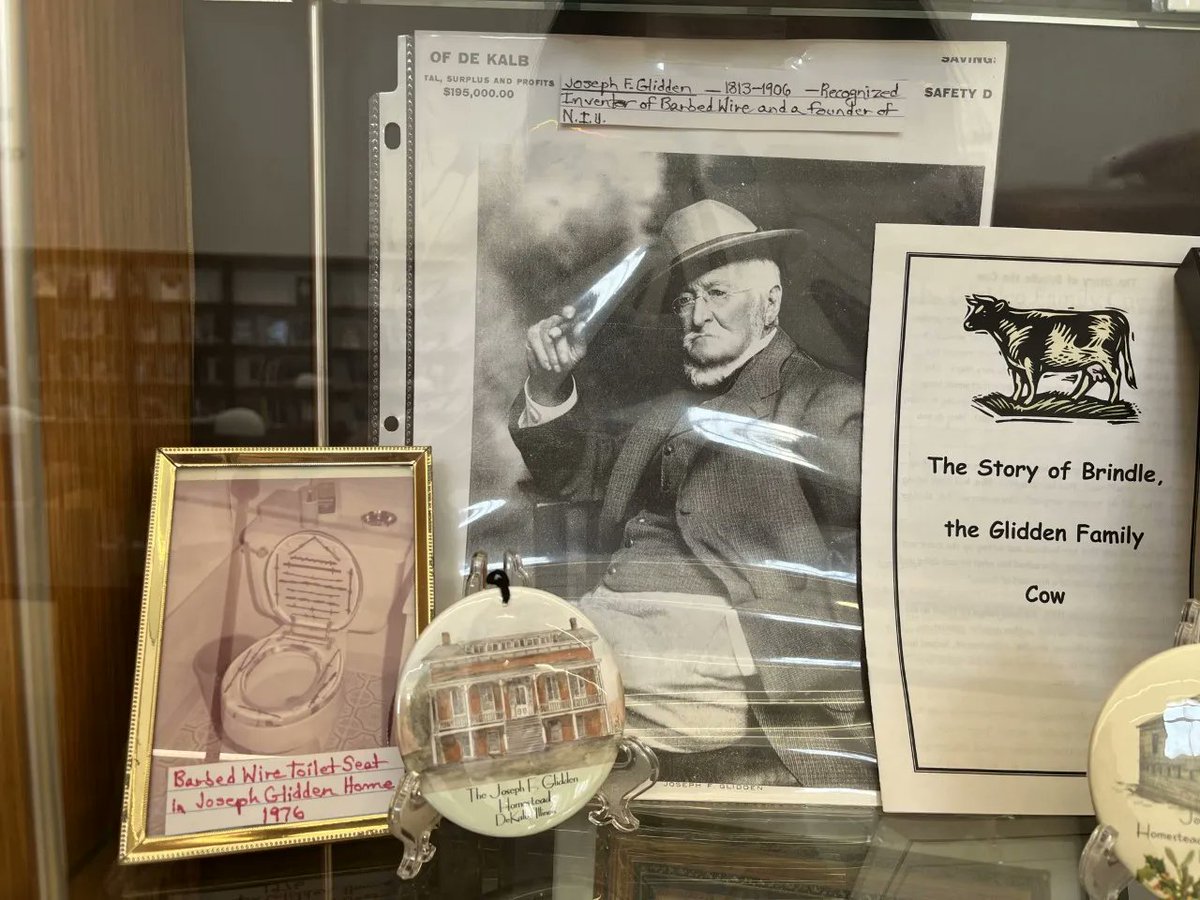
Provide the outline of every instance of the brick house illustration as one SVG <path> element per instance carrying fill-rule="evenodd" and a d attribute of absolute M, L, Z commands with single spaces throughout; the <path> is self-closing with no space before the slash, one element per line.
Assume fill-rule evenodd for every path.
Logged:
<path fill-rule="evenodd" d="M 1162 714 L 1153 716 L 1138 725 L 1139 737 L 1139 779 L 1137 792 L 1151 799 L 1173 803 L 1188 809 L 1200 811 L 1200 698 L 1191 698 L 1186 700 L 1168 703 Z"/>
<path fill-rule="evenodd" d="M 609 736 L 612 730 L 600 668 L 592 648 L 598 636 L 571 619 L 567 630 L 558 629 L 455 643 L 448 632 L 442 632 L 442 644 L 428 655 L 433 765 L 489 759 L 532 752 L 572 742 Z"/>

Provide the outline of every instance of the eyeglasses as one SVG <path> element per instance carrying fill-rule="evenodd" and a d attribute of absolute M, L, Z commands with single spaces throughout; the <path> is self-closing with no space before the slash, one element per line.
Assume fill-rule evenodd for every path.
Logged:
<path fill-rule="evenodd" d="M 709 289 L 701 289 L 696 292 L 684 292 L 673 300 L 671 306 L 676 315 L 683 317 L 691 314 L 697 301 L 701 298 L 705 299 L 711 309 L 718 310 L 724 307 L 732 296 L 749 292 L 754 289 L 750 288 L 729 291 L 719 287 L 714 287 Z"/>

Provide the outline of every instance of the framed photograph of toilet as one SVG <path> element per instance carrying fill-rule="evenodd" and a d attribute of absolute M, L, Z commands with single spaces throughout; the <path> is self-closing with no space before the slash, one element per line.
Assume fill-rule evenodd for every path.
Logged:
<path fill-rule="evenodd" d="M 430 450 L 426 448 L 163 449 L 156 455 L 119 857 L 123 863 L 138 863 L 386 834 L 386 809 L 404 772 L 393 734 L 392 712 L 397 673 L 433 611 Z"/>

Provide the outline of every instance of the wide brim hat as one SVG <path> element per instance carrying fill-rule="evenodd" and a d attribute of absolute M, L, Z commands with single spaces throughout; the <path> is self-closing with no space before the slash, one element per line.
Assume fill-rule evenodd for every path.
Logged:
<path fill-rule="evenodd" d="M 840 255 L 829 250 L 827 235 L 816 241 L 808 230 L 800 228 L 759 229 L 745 214 L 718 200 L 704 199 L 674 212 L 664 223 L 657 240 L 628 288 L 639 297 L 635 306 L 650 319 L 675 319 L 670 305 L 691 280 L 729 263 L 766 258 L 779 266 L 783 299 L 779 315 L 779 323 L 801 349 L 824 364 L 861 377 L 864 362 L 868 289 L 858 284 L 859 275 L 831 272 L 830 261 Z"/>
<path fill-rule="evenodd" d="M 803 230 L 791 228 L 763 230 L 740 211 L 720 201 L 705 199 L 676 211 L 663 224 L 659 237 L 658 258 L 667 262 L 648 277 L 642 292 L 645 297 L 661 299 L 665 310 L 690 281 L 712 270 L 732 263 L 755 259 L 772 260 L 784 271 L 792 260 L 803 258 L 809 239 Z"/>

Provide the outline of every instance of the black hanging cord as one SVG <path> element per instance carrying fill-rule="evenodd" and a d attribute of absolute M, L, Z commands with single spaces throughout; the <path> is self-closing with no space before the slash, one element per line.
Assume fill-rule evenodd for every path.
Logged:
<path fill-rule="evenodd" d="M 502 604 L 507 605 L 511 599 L 509 578 L 503 570 L 498 569 L 492 571 L 487 575 L 485 580 L 487 584 L 498 587 L 501 593 L 502 600 Z"/>

